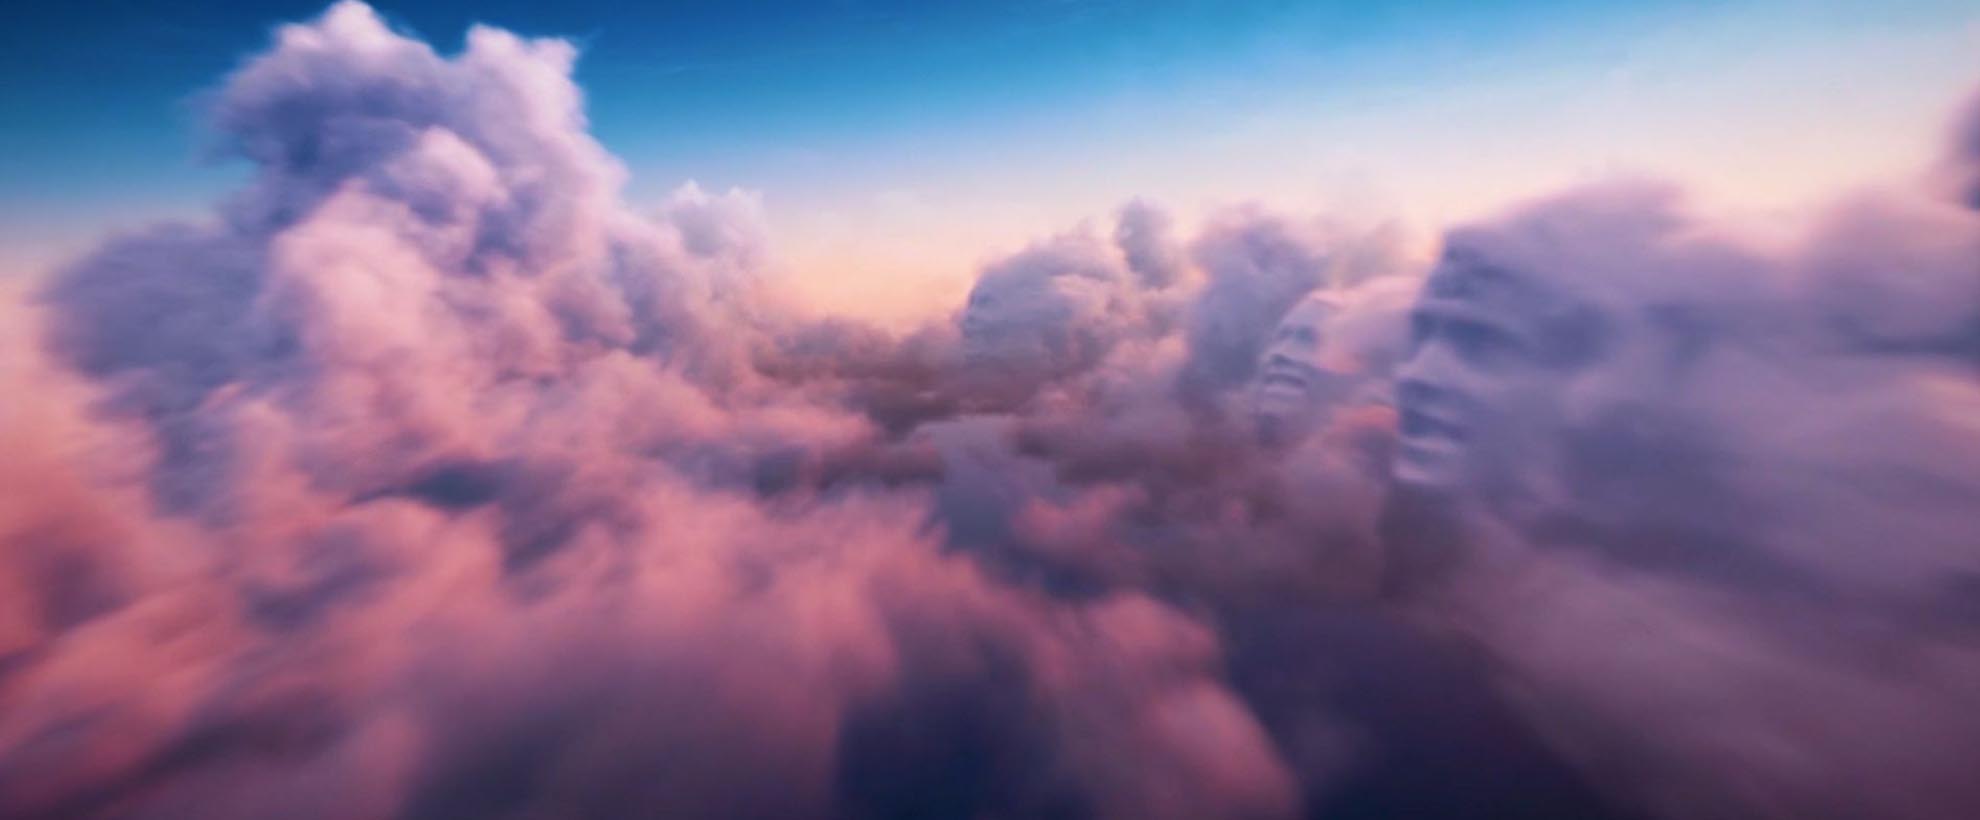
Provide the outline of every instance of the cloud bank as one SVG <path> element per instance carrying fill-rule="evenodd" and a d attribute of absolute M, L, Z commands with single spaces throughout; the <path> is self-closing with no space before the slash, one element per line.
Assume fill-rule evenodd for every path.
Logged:
<path fill-rule="evenodd" d="M 1848 197 L 1789 252 L 1763 252 L 1688 216 L 1674 188 L 1623 184 L 1567 193 L 1447 234 L 1443 262 L 1505 269 L 1564 312 L 1535 357 L 1558 362 L 1478 451 L 1481 477 L 1432 499 L 1390 480 L 1397 445 L 1421 432 L 1425 273 L 1388 234 L 1239 209 L 1189 235 L 1145 201 L 985 266 L 966 304 L 905 334 L 792 312 L 772 277 L 752 195 L 685 188 L 651 211 L 620 199 L 624 170 L 587 132 L 569 44 L 476 27 L 459 54 L 442 56 L 353 1 L 283 29 L 204 102 L 218 143 L 254 171 L 206 220 L 117 236 L 0 303 L 0 477 L 0 815 L 29 817 L 718 817 L 1955 816 L 1979 801 L 1959 764 L 1980 753 L 1980 555 L 1970 543 L 1980 505 L 1980 216 L 1970 192 L 1970 126 L 1926 185 Z M 1276 328 L 1296 304 L 1319 297 L 1330 309 L 1311 331 L 1318 369 L 1342 383 L 1297 438 L 1264 436 L 1249 397 Z"/>

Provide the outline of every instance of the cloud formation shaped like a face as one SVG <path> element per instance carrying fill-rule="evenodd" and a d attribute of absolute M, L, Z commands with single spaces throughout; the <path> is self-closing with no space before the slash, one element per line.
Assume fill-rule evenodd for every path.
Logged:
<path fill-rule="evenodd" d="M 1444 624 L 1480 642 L 1531 718 L 1611 791 L 1658 815 L 1787 816 L 1853 814 L 1955 817 L 1977 797 L 1953 765 L 1980 745 L 1973 610 L 1958 601 L 1980 565 L 1969 541 L 1980 480 L 1967 453 L 1980 441 L 1960 419 L 1978 410 L 1966 335 L 1973 267 L 1964 248 L 1977 235 L 1970 210 L 1911 191 L 1858 195 L 1815 224 L 1801 247 L 1781 255 L 1760 254 L 1686 215 L 1669 193 L 1627 187 L 1570 192 L 1454 233 L 1413 317 L 1418 337 L 1399 384 L 1405 449 L 1421 438 L 1453 440 L 1469 470 L 1429 506 L 1398 518 L 1391 556 L 1415 568 Z"/>

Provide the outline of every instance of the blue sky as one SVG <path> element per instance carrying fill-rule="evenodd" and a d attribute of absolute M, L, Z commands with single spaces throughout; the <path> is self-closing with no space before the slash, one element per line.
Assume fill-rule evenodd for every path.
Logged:
<path fill-rule="evenodd" d="M 805 170 L 804 151 L 848 151 L 856 161 L 881 158 L 867 148 L 987 134 L 1063 115 L 1095 100 L 1126 93 L 1162 94 L 1194 84 L 1236 78 L 1277 58 L 1353 53 L 1388 40 L 1448 49 L 1467 39 L 1486 45 L 1558 24 L 1576 3 L 1536 3 L 1485 13 L 1471 3 L 1431 3 L 1409 12 L 1352 4 L 1268 2 L 1081 2 L 1022 0 L 992 4 L 891 2 L 636 3 L 566 2 L 380 2 L 382 13 L 446 51 L 458 46 L 466 26 L 482 21 L 529 34 L 566 36 L 584 47 L 579 72 L 599 135 L 617 150 L 639 153 L 657 174 L 759 184 L 764 176 Z M 85 1 L 27 5 L 2 36 L 0 66 L 12 80 L 1 89 L 11 120 L 2 134 L 8 200 L 95 202 L 149 191 L 155 201 L 222 183 L 224 172 L 198 164 L 193 96 L 266 41 L 271 26 L 319 13 L 321 2 L 198 2 L 175 4 Z"/>
<path fill-rule="evenodd" d="M 1703 178 L 1731 200 L 1759 207 L 1904 168 L 1930 149 L 1932 119 L 1980 77 L 1980 6 L 1953 2 L 1531 2 L 1315 3 L 1216 0 L 944 2 L 395 2 L 380 0 L 386 18 L 452 53 L 471 22 L 575 40 L 595 134 L 631 168 L 631 199 L 656 203 L 683 181 L 760 191 L 772 229 L 795 263 L 958 272 L 1014 243 L 1145 194 L 1188 215 L 1251 199 L 1293 209 L 1357 209 L 1431 225 L 1516 195 L 1611 171 Z M 14 264 L 46 264 L 109 227 L 198 213 L 243 170 L 203 156 L 195 97 L 267 40 L 272 25 L 320 13 L 320 2 L 80 2 L 22 6 L 0 36 L 0 239 Z"/>

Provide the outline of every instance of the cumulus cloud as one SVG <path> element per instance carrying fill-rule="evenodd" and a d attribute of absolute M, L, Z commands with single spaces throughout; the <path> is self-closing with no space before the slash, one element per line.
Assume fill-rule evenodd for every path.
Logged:
<path fill-rule="evenodd" d="M 1258 723 L 1221 681 L 1219 643 L 1194 617 L 1133 590 L 1072 602 L 994 580 L 970 559 L 945 552 L 925 515 L 927 490 L 870 480 L 878 472 L 927 475 L 911 453 L 889 457 L 863 404 L 767 367 L 798 352 L 868 361 L 860 336 L 794 326 L 755 296 L 763 251 L 749 196 L 684 189 L 653 217 L 617 200 L 621 169 L 585 132 L 571 46 L 477 27 L 459 55 L 441 56 L 348 1 L 311 22 L 284 27 L 207 102 L 222 145 L 254 165 L 254 178 L 206 223 L 166 226 L 115 239 L 52 275 L 7 327 L 7 392 L 37 399 L 8 410 L 9 470 L 45 473 L 36 496 L 8 494 L 6 676 L 0 683 L 0 803 L 10 815 L 384 816 L 676 814 L 779 817 L 915 810 L 915 784 L 861 773 L 923 766 L 922 753 L 952 756 L 928 777 L 997 777 L 964 808 L 1024 815 L 1043 806 L 1094 816 L 1282 815 L 1294 804 L 1290 782 Z M 974 737 L 902 738 L 898 721 L 928 719 L 981 726 Z M 993 693 L 987 702 L 951 701 L 949 690 Z"/>
<path fill-rule="evenodd" d="M 1073 234 L 1037 245 L 987 268 L 978 279 L 959 318 L 962 364 L 985 379 L 1022 389 L 1093 366 L 1116 344 L 1139 318 L 1132 281 L 1110 247 L 1091 236 Z"/>
<path fill-rule="evenodd" d="M 1380 232 L 1363 236 L 1337 226 L 1296 224 L 1282 217 L 1253 210 L 1242 210 L 1222 216 L 1195 240 L 1191 253 L 1207 280 L 1199 296 L 1192 301 L 1186 317 L 1189 359 L 1183 385 L 1197 399 L 1244 384 L 1260 358 L 1266 332 L 1298 300 L 1323 286 L 1339 287 L 1397 272 L 1401 264 L 1392 236 Z"/>
<path fill-rule="evenodd" d="M 1124 255 L 1128 267 L 1145 286 L 1159 289 L 1177 284 L 1186 273 L 1185 262 L 1169 216 L 1159 208 L 1147 202 L 1138 200 L 1122 207 L 1114 236 L 1115 242 Z"/>
<path fill-rule="evenodd" d="M 1980 508 L 1974 213 L 1969 198 L 1892 189 L 1844 199 L 1788 251 L 1761 251 L 1690 216 L 1676 187 L 1626 183 L 1564 193 L 1449 232 L 1428 281 L 1393 235 L 1240 207 L 1190 232 L 1144 201 L 985 265 L 966 303 L 902 333 L 785 310 L 755 194 L 684 186 L 653 208 L 622 201 L 624 170 L 587 132 L 571 45 L 477 26 L 459 54 L 440 54 L 348 0 L 277 34 L 204 101 L 217 147 L 253 169 L 207 220 L 114 236 L 21 293 L 0 293 L 0 476 L 0 815 L 33 817 L 728 816 L 748 817 L 1952 816 L 1976 799 L 1959 765 L 1980 750 L 1972 511 Z M 1518 283 L 1545 370 L 1480 450 L 1491 473 L 1434 498 L 1391 481 L 1392 453 L 1422 432 L 1423 304 L 1452 264 Z M 1299 439 L 1261 439 L 1245 400 L 1270 332 L 1302 299 L 1328 304 L 1313 355 L 1352 384 Z"/>
<path fill-rule="evenodd" d="M 1958 261 L 1972 228 L 1962 210 L 1909 193 L 1848 200 L 1793 252 L 1766 258 L 1687 216 L 1671 189 L 1630 187 L 1576 191 L 1452 233 L 1431 290 L 1519 331 L 1531 365 L 1470 366 L 1465 380 L 1433 381 L 1424 363 L 1404 368 L 1403 410 L 1460 425 L 1471 474 L 1464 488 L 1400 507 L 1392 547 L 1409 556 L 1429 619 L 1474 641 L 1493 659 L 1495 677 L 1527 716 L 1611 793 L 1663 816 L 1957 816 L 1978 797 L 1956 771 L 1980 741 L 1972 715 L 1980 660 L 1970 607 L 1958 603 L 1980 557 L 1969 544 L 1980 487 L 1970 456 L 1973 377 L 1965 340 L 1971 260 Z"/>

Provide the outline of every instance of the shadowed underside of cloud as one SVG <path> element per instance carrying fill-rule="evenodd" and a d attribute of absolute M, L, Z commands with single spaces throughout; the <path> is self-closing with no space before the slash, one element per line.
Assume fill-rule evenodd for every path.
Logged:
<path fill-rule="evenodd" d="M 0 477 L 0 815 L 32 817 L 1070 817 L 1940 815 L 1970 794 L 1948 766 L 1975 751 L 1974 505 L 1980 503 L 1974 210 L 1903 191 L 1861 196 L 1838 207 L 1797 252 L 1768 257 L 1690 222 L 1669 188 L 1581 191 L 1451 235 L 1449 243 L 1559 281 L 1599 305 L 1622 355 L 1567 386 L 1544 417 L 1518 516 L 1487 506 L 1420 597 L 1378 602 L 1383 577 L 1417 569 L 1386 474 L 1399 423 L 1388 386 L 1420 277 L 1387 236 L 1237 210 L 1187 238 L 1151 203 L 1126 205 L 1111 228 L 1054 235 L 984 269 L 967 305 L 903 335 L 784 310 L 750 195 L 685 188 L 652 213 L 620 200 L 623 168 L 587 134 L 570 44 L 477 27 L 453 56 L 390 29 L 364 4 L 341 1 L 314 21 L 285 27 L 205 102 L 219 143 L 255 170 L 208 220 L 119 236 L 0 304 Z M 1318 290 L 1328 295 L 1328 360 L 1363 385 L 1305 439 L 1263 446 L 1242 399 L 1280 315 Z M 1945 167 L 1970 168 L 1970 139 Z"/>

